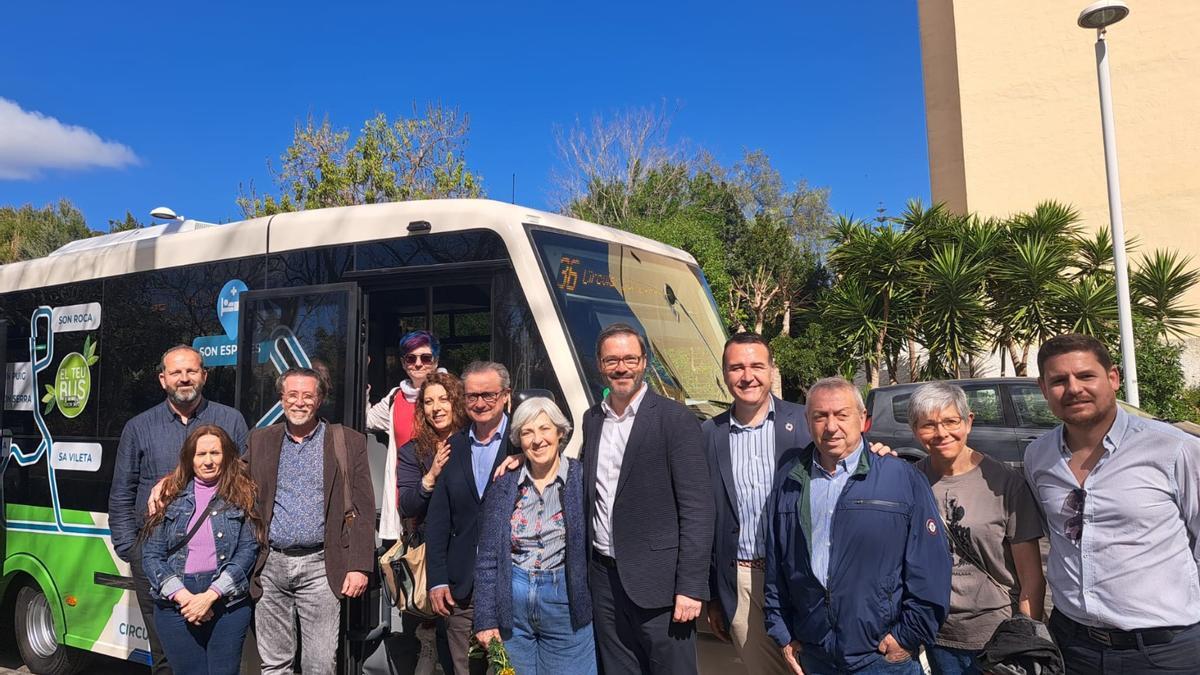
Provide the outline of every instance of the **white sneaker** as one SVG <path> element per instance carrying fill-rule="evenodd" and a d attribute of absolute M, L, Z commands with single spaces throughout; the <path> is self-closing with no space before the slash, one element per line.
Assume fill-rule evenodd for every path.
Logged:
<path fill-rule="evenodd" d="M 415 675 L 433 675 L 437 666 L 436 631 L 436 626 L 421 624 L 415 632 L 420 645 L 419 659 L 415 671 Z"/>

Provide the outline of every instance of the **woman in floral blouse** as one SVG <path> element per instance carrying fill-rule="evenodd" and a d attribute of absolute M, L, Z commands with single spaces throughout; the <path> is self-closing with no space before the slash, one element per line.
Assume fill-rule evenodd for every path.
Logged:
<path fill-rule="evenodd" d="M 583 504 L 582 467 L 578 461 L 561 456 L 571 426 L 555 403 L 548 398 L 532 397 L 515 410 L 510 426 L 513 442 L 521 446 L 525 460 L 520 469 L 507 472 L 486 492 L 476 564 L 474 625 L 478 640 L 484 645 L 501 638 L 517 673 L 597 673 L 592 626 L 592 605 L 587 583 L 587 546 Z"/>

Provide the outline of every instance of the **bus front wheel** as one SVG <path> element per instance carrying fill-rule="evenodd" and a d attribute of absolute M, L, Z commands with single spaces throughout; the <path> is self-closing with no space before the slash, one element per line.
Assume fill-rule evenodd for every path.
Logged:
<path fill-rule="evenodd" d="M 27 583 L 17 591 L 15 607 L 15 629 L 17 646 L 24 663 L 32 673 L 48 675 L 72 675 L 81 671 L 87 662 L 87 653 L 58 643 L 54 625 L 52 611 L 47 599 L 35 583 Z"/>

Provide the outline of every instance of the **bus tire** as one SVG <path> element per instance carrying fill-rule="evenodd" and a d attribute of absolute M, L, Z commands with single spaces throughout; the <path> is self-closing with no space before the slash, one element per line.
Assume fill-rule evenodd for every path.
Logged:
<path fill-rule="evenodd" d="M 72 675 L 81 671 L 89 661 L 89 653 L 58 643 L 50 604 L 40 588 L 33 582 L 27 582 L 17 591 L 15 603 L 15 634 L 18 650 L 24 663 L 32 673 L 47 675 Z"/>

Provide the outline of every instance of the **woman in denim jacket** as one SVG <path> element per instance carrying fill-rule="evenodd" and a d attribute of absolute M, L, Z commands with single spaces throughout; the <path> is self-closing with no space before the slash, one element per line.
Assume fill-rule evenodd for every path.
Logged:
<path fill-rule="evenodd" d="M 143 565 L 157 603 L 154 618 L 169 664 L 176 675 L 238 673 L 243 644 L 252 614 L 248 593 L 249 579 L 263 535 L 262 521 L 255 510 L 255 487 L 239 457 L 236 445 L 224 430 L 215 425 L 203 425 L 194 430 L 185 441 L 177 468 L 164 481 L 158 510 L 148 520 L 144 530 Z"/>

